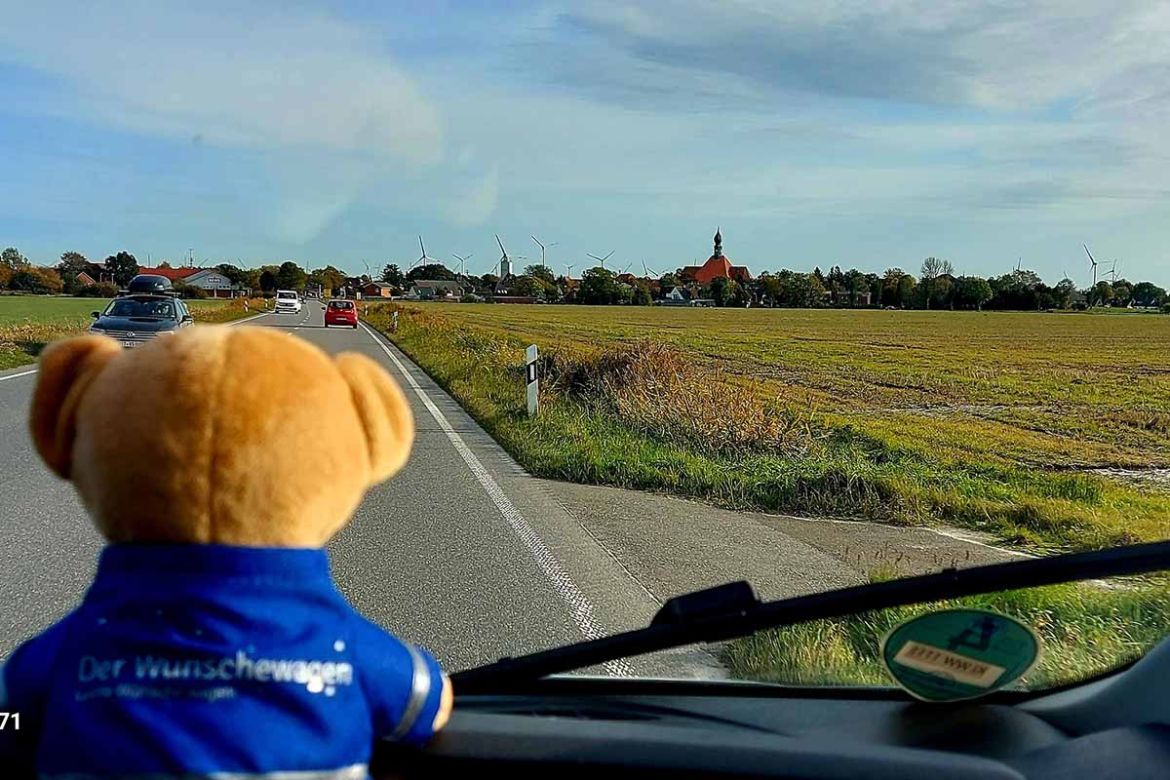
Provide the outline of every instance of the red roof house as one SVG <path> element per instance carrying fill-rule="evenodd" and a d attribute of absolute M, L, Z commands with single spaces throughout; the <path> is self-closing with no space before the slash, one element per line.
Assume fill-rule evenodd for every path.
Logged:
<path fill-rule="evenodd" d="M 163 276 L 173 282 L 181 280 L 200 272 L 200 268 L 184 267 L 177 268 L 161 267 L 153 268 L 139 267 L 139 273 Z"/>

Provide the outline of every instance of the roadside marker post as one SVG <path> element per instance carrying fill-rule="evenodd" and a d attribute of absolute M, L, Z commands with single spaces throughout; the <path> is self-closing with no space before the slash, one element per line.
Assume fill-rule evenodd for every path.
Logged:
<path fill-rule="evenodd" d="M 398 325 L 398 311 L 393 311 L 391 314 L 391 329 L 392 333 L 396 333 Z"/>
<path fill-rule="evenodd" d="M 537 363 L 538 351 L 536 345 L 529 345 L 526 350 L 527 407 L 528 417 L 536 416 L 539 406 L 539 380 L 537 370 Z"/>

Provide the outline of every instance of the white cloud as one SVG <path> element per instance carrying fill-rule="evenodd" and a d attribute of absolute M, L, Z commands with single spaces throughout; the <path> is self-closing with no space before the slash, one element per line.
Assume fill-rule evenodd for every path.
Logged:
<path fill-rule="evenodd" d="M 443 127 L 440 113 L 407 72 L 385 50 L 373 30 L 287 4 L 271 7 L 151 0 L 104 11 L 96 4 L 26 3 L 7 9 L 0 30 L 0 58 L 51 76 L 59 88 L 22 108 L 145 135 L 189 141 L 198 145 L 246 150 L 271 180 L 252 216 L 258 229 L 282 244 L 300 245 L 312 240 L 359 198 L 374 179 L 434 168 L 444 158 Z"/>
<path fill-rule="evenodd" d="M 163 0 L 119 6 L 117 11 L 101 11 L 98 4 L 20 3 L 6 9 L 0 32 L 0 58 L 57 76 L 69 92 L 61 109 L 75 116 L 79 112 L 113 125 L 139 132 L 182 138 L 200 137 L 205 143 L 266 149 L 309 149 L 362 154 L 426 164 L 442 157 L 442 128 L 439 114 L 410 78 L 382 49 L 375 35 L 347 22 L 282 6 L 265 11 L 241 3 L 215 9 L 214 4 L 183 4 Z"/>
<path fill-rule="evenodd" d="M 951 0 L 847 0 L 816 4 L 753 0 L 596 0 L 563 5 L 553 25 L 558 34 L 538 41 L 533 63 L 550 63 L 544 79 L 613 115 L 634 137 L 611 140 L 620 171 L 605 158 L 555 181 L 611 181 L 693 210 L 712 198 L 736 213 L 954 214 L 1029 213 L 1073 220 L 1141 213 L 1162 200 L 1170 172 L 1163 131 L 1170 117 L 1170 6 L 1148 0 L 1004 2 L 986 6 Z M 663 150 L 642 148 L 658 118 L 669 118 L 675 126 L 661 131 Z M 717 175 L 703 176 L 702 160 L 718 161 Z M 595 137 L 576 144 L 602 146 Z"/>
<path fill-rule="evenodd" d="M 681 71 L 722 74 L 726 78 L 784 90 L 807 90 L 820 94 L 990 108 L 1035 109 L 1063 99 L 1089 104 L 1166 98 L 1165 75 L 1170 62 L 1170 11 L 1165 4 L 1147 0 L 1007 2 L 983 5 L 956 0 L 842 0 L 830 3 L 777 2 L 760 0 L 674 0 L 636 7 L 624 0 L 597 0 L 586 6 L 566 9 L 563 23 L 637 59 Z M 647 94 L 655 90 L 654 82 L 642 84 Z"/>

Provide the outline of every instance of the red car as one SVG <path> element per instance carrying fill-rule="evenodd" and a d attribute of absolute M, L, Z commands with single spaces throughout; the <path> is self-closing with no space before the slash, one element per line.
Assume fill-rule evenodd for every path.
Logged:
<path fill-rule="evenodd" d="M 358 325 L 357 309 L 355 303 L 350 300 L 330 300 L 326 308 L 324 319 L 326 328 L 332 325 L 345 325 L 356 329 Z"/>

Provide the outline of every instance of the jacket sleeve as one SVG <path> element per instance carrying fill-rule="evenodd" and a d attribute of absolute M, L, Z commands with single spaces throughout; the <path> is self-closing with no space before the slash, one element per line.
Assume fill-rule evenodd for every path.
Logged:
<path fill-rule="evenodd" d="M 53 682 L 54 666 L 69 621 L 67 617 L 39 635 L 20 645 L 5 661 L 0 670 L 0 714 L 0 742 L 0 762 L 7 767 L 32 768 L 49 691 Z"/>
<path fill-rule="evenodd" d="M 444 707 L 444 687 L 447 683 L 437 661 L 423 649 L 404 643 L 368 621 L 360 618 L 361 624 L 356 633 L 357 645 L 354 652 L 358 665 L 358 673 L 371 713 L 374 737 L 419 745 L 425 743 L 435 733 L 437 716 Z"/>

